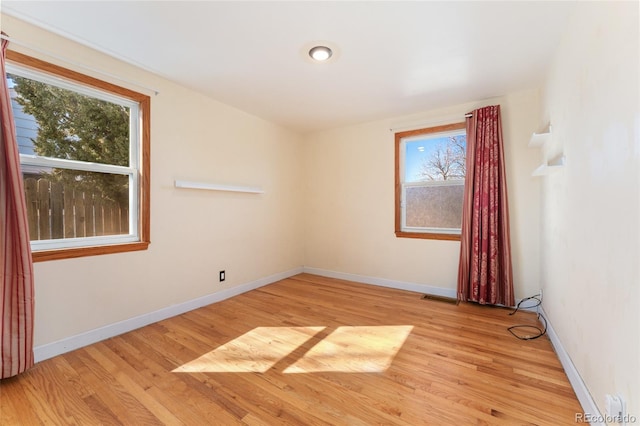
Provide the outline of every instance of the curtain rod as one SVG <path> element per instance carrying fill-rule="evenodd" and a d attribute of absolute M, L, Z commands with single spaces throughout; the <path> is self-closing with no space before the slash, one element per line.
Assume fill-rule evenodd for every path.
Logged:
<path fill-rule="evenodd" d="M 160 93 L 159 90 L 146 86 L 135 81 L 125 79 L 116 75 L 94 68 L 88 66 L 51 53 L 24 42 L 17 41 L 17 40 L 4 34 L 0 34 L 0 38 L 8 41 L 13 44 L 27 48 L 36 52 L 58 60 L 70 65 L 81 68 L 85 70 L 93 72 L 103 76 L 111 78 L 127 84 L 135 86 L 157 95 Z"/>
<path fill-rule="evenodd" d="M 389 129 L 392 133 L 399 130 L 406 130 L 417 129 L 429 126 L 433 126 L 441 124 L 448 124 L 459 120 L 460 115 L 453 115 L 455 116 L 444 117 L 430 121 L 396 126 Z M 473 113 L 466 113 L 463 118 L 469 118 L 473 116 Z"/>

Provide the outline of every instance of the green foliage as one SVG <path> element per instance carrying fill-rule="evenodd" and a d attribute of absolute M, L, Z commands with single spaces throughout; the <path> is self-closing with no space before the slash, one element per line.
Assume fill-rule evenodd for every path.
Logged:
<path fill-rule="evenodd" d="M 18 94 L 17 101 L 23 108 L 24 112 L 32 115 L 36 119 L 39 129 L 37 138 L 32 140 L 37 154 L 41 156 L 64 159 L 124 166 L 129 166 L 129 109 L 123 106 L 97 99 L 26 78 L 11 75 L 15 89 Z M 62 182 L 68 187 L 87 190 L 93 189 L 103 193 L 105 197 L 126 206 L 128 198 L 128 188 L 122 176 L 99 173 L 60 169 L 54 169 L 49 177 Z"/>

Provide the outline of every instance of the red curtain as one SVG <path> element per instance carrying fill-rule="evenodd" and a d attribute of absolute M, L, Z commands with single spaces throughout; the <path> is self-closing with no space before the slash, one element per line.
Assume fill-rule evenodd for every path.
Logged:
<path fill-rule="evenodd" d="M 21 173 L 19 155 L 10 96 L 6 80 L 5 55 L 8 42 L 2 39 L 0 69 L 2 74 L 0 80 L 0 113 L 1 118 L 0 145 L 0 268 L 0 299 L 1 379 L 17 375 L 32 366 L 34 362 L 33 347 L 34 299 L 33 267 L 28 230 L 25 198 Z"/>
<path fill-rule="evenodd" d="M 483 304 L 515 305 L 510 247 L 510 239 L 507 188 L 505 171 L 500 106 L 496 105 L 475 110 L 466 120 L 467 146 L 465 190 L 463 208 L 460 261 L 459 266 L 457 298 L 462 301 L 471 301 Z"/>

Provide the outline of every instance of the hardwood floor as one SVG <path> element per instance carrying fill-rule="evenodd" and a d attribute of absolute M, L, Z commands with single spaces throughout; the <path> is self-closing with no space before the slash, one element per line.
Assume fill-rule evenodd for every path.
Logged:
<path fill-rule="evenodd" d="M 91 425 L 95 424 L 154 425 L 376 425 L 455 425 L 478 424 L 500 425 L 529 424 L 548 425 L 575 424 L 575 414 L 583 412 L 547 337 L 528 341 L 517 340 L 506 328 L 515 324 L 537 324 L 536 316 L 522 311 L 511 317 L 508 310 L 468 304 L 455 305 L 421 298 L 420 294 L 303 274 L 42 362 L 21 376 L 0 381 L 0 425 Z"/>

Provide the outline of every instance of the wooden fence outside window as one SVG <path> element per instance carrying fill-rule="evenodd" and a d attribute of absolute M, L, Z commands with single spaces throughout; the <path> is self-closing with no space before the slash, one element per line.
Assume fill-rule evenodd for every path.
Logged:
<path fill-rule="evenodd" d="M 129 234 L 129 215 L 128 208 L 119 206 L 117 202 L 104 198 L 102 193 L 95 191 L 84 191 L 71 188 L 65 188 L 61 182 L 52 182 L 44 178 L 26 178 L 25 183 L 25 190 L 29 229 L 31 240 L 43 240 L 124 234 Z"/>

